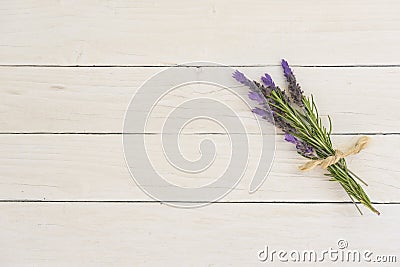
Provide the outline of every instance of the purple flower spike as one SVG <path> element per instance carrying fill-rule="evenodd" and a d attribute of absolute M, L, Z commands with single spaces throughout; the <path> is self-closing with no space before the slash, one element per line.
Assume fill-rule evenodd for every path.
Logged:
<path fill-rule="evenodd" d="M 259 94 L 260 93 L 254 92 L 249 92 L 248 96 L 249 98 L 250 99 L 258 102 L 258 104 L 265 104 L 265 100 L 264 97 Z"/>
<path fill-rule="evenodd" d="M 261 77 L 261 79 L 265 86 L 270 88 L 274 88 L 276 87 L 270 75 L 266 73 L 265 72 L 264 76 Z"/>
<path fill-rule="evenodd" d="M 306 143 L 305 142 L 298 139 L 292 135 L 288 133 L 286 133 L 285 136 L 285 141 L 292 143 L 296 145 L 297 152 L 304 156 L 309 158 L 314 156 L 314 149 Z"/>
<path fill-rule="evenodd" d="M 268 114 L 267 111 L 264 110 L 257 107 L 253 109 L 252 108 L 252 112 L 262 117 L 268 116 L 266 115 Z"/>
<path fill-rule="evenodd" d="M 235 78 L 238 82 L 243 84 L 247 84 L 248 80 L 244 74 L 237 70 L 233 73 L 233 78 Z"/>
<path fill-rule="evenodd" d="M 296 145 L 297 152 L 303 156 L 309 158 L 314 156 L 314 151 L 313 147 L 312 147 L 308 145 L 304 142 L 298 142 L 300 143 Z"/>
<path fill-rule="evenodd" d="M 287 61 L 284 59 L 282 59 L 281 64 L 284 71 L 284 72 L 285 77 L 289 78 L 287 77 L 293 74 L 293 73 L 289 66 Z"/>
<path fill-rule="evenodd" d="M 240 83 L 248 87 L 253 91 L 254 91 L 258 90 L 257 86 L 249 79 L 242 73 L 240 71 L 236 70 L 233 74 L 232 77 Z"/>
<path fill-rule="evenodd" d="M 290 134 L 286 133 L 285 136 L 285 141 L 292 143 L 297 145 L 298 143 L 298 142 L 297 138 Z"/>
<path fill-rule="evenodd" d="M 314 149 L 312 147 L 308 146 L 307 146 L 305 150 L 305 154 L 310 156 L 314 154 Z"/>
<path fill-rule="evenodd" d="M 298 105 L 299 107 L 303 107 L 304 105 L 302 102 L 303 92 L 300 87 L 300 86 L 297 82 L 295 76 L 292 71 L 288 64 L 288 62 L 284 59 L 282 59 L 281 64 L 284 72 L 284 76 L 285 76 L 288 83 L 288 88 L 290 96 L 294 103 Z"/>

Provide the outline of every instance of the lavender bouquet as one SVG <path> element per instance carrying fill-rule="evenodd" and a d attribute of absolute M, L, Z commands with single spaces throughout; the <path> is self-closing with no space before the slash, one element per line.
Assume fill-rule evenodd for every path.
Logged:
<path fill-rule="evenodd" d="M 346 164 L 345 157 L 358 153 L 368 144 L 368 137 L 361 137 L 353 147 L 345 152 L 334 149 L 330 137 L 332 129 L 332 124 L 329 115 L 329 130 L 323 125 L 313 98 L 304 96 L 302 91 L 292 71 L 287 62 L 283 59 L 281 63 L 288 86 L 287 93 L 275 85 L 270 75 L 266 73 L 261 79 L 262 83 L 248 79 L 245 75 L 237 70 L 232 74 L 236 80 L 250 89 L 248 95 L 251 100 L 257 101 L 259 106 L 252 110 L 254 113 L 266 119 L 284 132 L 286 141 L 294 144 L 298 153 L 309 161 L 300 167 L 300 170 L 305 171 L 309 170 L 315 167 L 320 166 L 328 171 L 325 175 L 330 177 L 330 180 L 339 182 L 355 205 L 360 213 L 363 214 L 355 202 L 361 203 L 379 216 L 379 212 L 373 207 L 369 198 L 356 179 L 365 185 L 368 185 L 355 174 L 349 170 Z"/>

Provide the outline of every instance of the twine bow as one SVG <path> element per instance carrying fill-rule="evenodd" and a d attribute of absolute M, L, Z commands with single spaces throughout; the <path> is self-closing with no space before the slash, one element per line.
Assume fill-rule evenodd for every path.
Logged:
<path fill-rule="evenodd" d="M 357 141 L 350 149 L 345 152 L 336 149 L 335 154 L 324 159 L 321 159 L 311 160 L 299 167 L 300 171 L 307 171 L 312 169 L 320 165 L 323 169 L 327 169 L 330 165 L 332 165 L 336 163 L 341 159 L 346 157 L 350 155 L 353 155 L 358 153 L 366 147 L 369 142 L 369 138 L 366 136 L 362 136 L 364 137 L 360 137 Z"/>

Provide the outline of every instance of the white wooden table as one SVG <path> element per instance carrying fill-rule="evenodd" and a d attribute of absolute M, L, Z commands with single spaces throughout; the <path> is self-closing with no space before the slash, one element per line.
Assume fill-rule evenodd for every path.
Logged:
<path fill-rule="evenodd" d="M 265 1 L 172 1 L 1 1 L 0 9 L 0 266 L 247 266 L 272 264 L 260 262 L 256 255 L 267 245 L 272 249 L 322 250 L 335 246 L 339 239 L 347 240 L 351 249 L 369 249 L 377 255 L 397 255 L 397 263 L 368 263 L 377 266 L 398 266 L 400 259 L 400 171 L 398 150 L 400 146 L 400 5 L 398 1 Z M 133 181 L 125 165 L 121 140 L 124 113 L 132 95 L 147 78 L 171 65 L 198 60 L 217 62 L 236 67 L 255 78 L 267 71 L 271 73 L 278 83 L 283 83 L 279 62 L 282 57 L 290 61 L 298 79 L 307 94 L 313 93 L 323 115 L 330 114 L 334 124 L 333 139 L 338 147 L 347 146 L 361 134 L 371 136 L 372 142 L 366 150 L 348 159 L 349 166 L 369 183 L 366 190 L 382 214 L 378 217 L 362 207 L 365 216 L 360 216 L 340 186 L 327 180 L 321 169 L 300 174 L 295 167 L 304 162 L 291 145 L 278 138 L 276 156 L 268 179 L 256 193 L 248 194 L 249 175 L 228 195 L 221 202 L 199 209 L 179 209 L 160 204 L 142 192 Z M 199 137 L 194 127 L 187 145 Z M 198 130 L 213 137 L 212 130 L 204 126 Z M 322 265 L 317 263 L 296 263 L 295 266 Z M 189 149 L 188 153 L 195 157 L 196 151 Z"/>

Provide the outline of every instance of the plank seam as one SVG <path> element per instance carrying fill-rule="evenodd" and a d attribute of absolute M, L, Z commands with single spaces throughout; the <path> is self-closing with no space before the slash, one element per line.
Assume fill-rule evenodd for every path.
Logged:
<path fill-rule="evenodd" d="M 187 67 L 176 64 L 164 65 L 59 65 L 45 64 L 41 65 L 25 64 L 0 64 L 0 67 L 21 68 L 25 67 L 28 68 L 154 68 L 177 67 Z M 367 64 L 345 65 L 306 65 L 292 64 L 291 67 L 302 68 L 396 68 L 400 67 L 400 64 Z M 242 68 L 251 67 L 274 67 L 281 66 L 278 64 L 264 64 L 236 65 L 226 65 L 232 67 L 244 67 Z M 207 65 L 193 65 L 192 67 L 215 67 L 217 68 L 221 66 Z"/>
<path fill-rule="evenodd" d="M 124 135 L 122 134 L 131 135 L 159 135 L 162 133 L 132 133 L 112 132 L 0 132 L 0 135 Z M 358 133 L 332 133 L 331 136 L 349 136 L 360 135 L 375 136 L 396 135 L 400 135 L 400 132 L 380 132 L 362 133 L 356 132 Z M 226 133 L 212 132 L 207 133 L 185 133 L 181 135 L 226 135 Z M 276 135 L 285 135 L 282 133 L 276 133 Z M 259 133 L 248 133 L 250 135 L 257 134 Z M 232 134 L 243 134 L 241 133 L 229 133 Z"/>
<path fill-rule="evenodd" d="M 38 200 L 20 199 L 10 200 L 4 199 L 0 201 L 0 203 L 125 203 L 129 204 L 140 203 L 155 203 L 164 204 L 160 201 L 152 200 Z M 295 204 L 293 205 L 300 204 L 300 205 L 305 204 L 315 205 L 322 204 L 350 204 L 354 205 L 354 203 L 350 201 L 288 201 L 217 201 L 210 204 Z M 400 202 L 395 201 L 383 202 L 376 201 L 371 204 L 378 205 L 400 205 Z M 173 203 L 208 203 L 210 202 L 194 201 L 165 201 L 163 202 Z M 362 203 L 356 202 L 357 205 Z"/>

